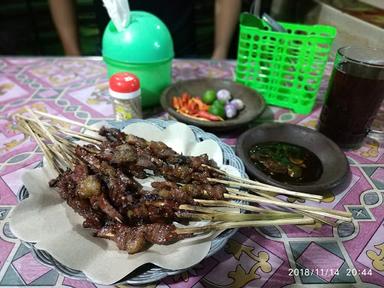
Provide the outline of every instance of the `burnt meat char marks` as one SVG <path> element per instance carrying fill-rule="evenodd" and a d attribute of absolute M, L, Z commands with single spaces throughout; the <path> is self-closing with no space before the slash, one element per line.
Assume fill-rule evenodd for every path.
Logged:
<path fill-rule="evenodd" d="M 134 224 L 141 223 L 172 223 L 176 218 L 176 214 L 175 214 L 178 210 L 180 203 L 172 200 L 166 200 L 161 199 L 157 200 L 146 201 L 144 200 L 131 207 L 128 211 L 127 216 L 129 218 L 129 222 Z"/>
<path fill-rule="evenodd" d="M 83 179 L 87 176 L 86 171 L 87 171 L 86 166 L 82 165 L 76 165 L 74 171 L 68 170 L 56 178 L 57 181 L 50 181 L 50 187 L 57 187 L 60 197 L 77 213 L 82 216 L 85 220 L 83 226 L 87 228 L 100 228 L 104 223 L 104 215 L 98 211 L 93 209 L 89 199 L 83 199 L 78 196 L 77 191 L 77 181 L 81 181 Z"/>
<path fill-rule="evenodd" d="M 179 202 L 180 203 L 194 203 L 194 199 L 197 198 L 217 200 L 224 200 L 224 193 L 226 193 L 225 187 L 219 184 L 198 183 L 194 184 L 187 184 L 180 186 L 173 182 L 167 181 L 161 181 L 159 182 L 154 182 L 150 185 L 155 188 L 152 192 L 156 194 L 165 199 L 171 199 Z"/>
<path fill-rule="evenodd" d="M 175 225 L 154 223 L 155 224 L 147 224 L 133 227 L 129 227 L 123 224 L 114 224 L 106 226 L 96 232 L 96 236 L 99 237 L 114 240 L 120 250 L 125 250 L 132 254 L 143 251 L 146 248 L 151 244 L 168 245 L 191 235 L 180 235 L 175 232 Z"/>
<path fill-rule="evenodd" d="M 122 208 L 120 209 L 125 209 L 133 203 L 133 196 L 141 186 L 138 182 L 124 174 L 119 168 L 115 168 L 107 163 L 106 161 L 102 161 L 94 155 L 83 149 L 79 146 L 77 146 L 76 151 L 76 155 L 90 166 L 93 171 L 99 175 L 102 180 L 106 183 L 108 189 L 106 189 L 109 197 L 113 205 Z"/>
<path fill-rule="evenodd" d="M 101 146 L 101 151 L 98 157 L 100 157 L 105 160 L 111 161 L 112 165 L 122 168 L 138 178 L 144 178 L 148 176 L 145 170 L 150 170 L 156 175 L 161 175 L 168 180 L 181 183 L 188 183 L 192 181 L 200 181 L 209 177 L 215 178 L 221 175 L 205 166 L 203 164 L 213 167 L 217 167 L 216 163 L 208 158 L 206 154 L 198 156 L 185 156 L 179 154 L 162 142 L 158 141 L 148 141 L 142 138 L 132 135 L 128 135 L 113 128 L 107 128 L 103 127 L 103 132 L 99 135 L 115 135 L 106 139 L 110 141 L 105 141 Z"/>
<path fill-rule="evenodd" d="M 75 211 L 85 218 L 84 226 L 96 229 L 96 236 L 110 239 L 116 242 L 118 247 L 131 253 L 135 253 L 145 250 L 151 244 L 168 244 L 192 235 L 178 235 L 175 231 L 174 221 L 186 224 L 188 220 L 178 217 L 179 208 L 181 204 L 195 204 L 194 199 L 202 199 L 223 200 L 226 190 L 222 184 L 210 184 L 207 180 L 208 176 L 214 178 L 220 175 L 202 164 L 217 167 L 213 161 L 209 160 L 207 155 L 195 156 L 188 156 L 180 155 L 161 142 L 149 141 L 132 135 L 128 135 L 115 129 L 102 128 L 99 133 L 108 139 L 97 145 L 76 146 L 75 153 L 79 163 L 75 163 L 73 171 L 68 170 L 50 183 L 60 189 L 59 193 Z M 135 178 L 146 178 L 153 175 L 165 177 L 165 181 L 156 181 L 151 183 L 151 188 L 143 188 Z"/>

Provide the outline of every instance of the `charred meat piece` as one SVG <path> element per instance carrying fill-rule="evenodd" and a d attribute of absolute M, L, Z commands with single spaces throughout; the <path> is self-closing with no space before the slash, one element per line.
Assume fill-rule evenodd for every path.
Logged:
<path fill-rule="evenodd" d="M 69 206 L 77 213 L 82 216 L 85 220 L 82 225 L 86 228 L 91 228 L 95 229 L 99 228 L 103 225 L 104 221 L 104 219 L 103 214 L 99 212 L 92 209 L 91 205 L 89 200 L 85 199 L 81 199 L 74 197 L 69 197 L 66 202 Z"/>
<path fill-rule="evenodd" d="M 130 145 L 125 143 L 115 146 L 113 146 L 103 145 L 101 152 L 98 154 L 98 158 L 102 159 L 103 160 L 110 161 L 111 164 L 122 165 L 128 163 L 137 161 L 138 156 L 135 149 Z"/>
<path fill-rule="evenodd" d="M 124 144 L 117 146 L 115 150 L 114 151 L 113 156 L 111 160 L 111 163 L 115 164 L 120 164 L 127 163 L 135 161 L 137 161 L 138 156 L 134 148 L 128 144 L 124 143 Z"/>
<path fill-rule="evenodd" d="M 180 203 L 192 203 L 195 198 L 209 199 L 216 200 L 220 200 L 224 199 L 224 193 L 226 193 L 226 190 L 224 186 L 220 184 L 216 184 L 202 183 L 199 182 L 191 184 L 186 184 L 180 187 L 176 185 L 176 183 L 168 181 L 163 181 L 159 182 L 154 182 L 151 184 L 155 189 L 150 192 L 158 195 L 164 199 L 171 199 Z"/>
<path fill-rule="evenodd" d="M 137 189 L 141 189 L 141 186 L 138 182 L 124 174 L 119 168 L 115 168 L 110 165 L 105 161 L 101 161 L 95 156 L 89 153 L 80 147 L 78 146 L 76 149 L 76 154 L 90 165 L 91 169 L 101 177 L 106 184 L 109 198 L 114 206 L 124 209 L 132 204 L 133 198 L 132 194 L 136 193 Z"/>
<path fill-rule="evenodd" d="M 174 201 L 170 200 L 153 200 L 151 201 L 143 201 L 133 206 L 128 209 L 127 215 L 131 223 L 171 223 L 175 218 L 175 212 L 177 211 L 180 204 Z"/>
<path fill-rule="evenodd" d="M 153 224 L 148 224 L 132 227 L 127 226 L 123 224 L 112 224 L 104 227 L 98 230 L 95 235 L 98 237 L 109 239 L 115 241 L 120 250 L 126 250 L 130 254 L 138 253 L 146 249 L 151 244 L 167 245 L 190 236 L 191 235 L 180 235 L 176 233 L 175 226 L 171 224 L 164 224 L 157 223 Z"/>
<path fill-rule="evenodd" d="M 172 224 L 168 224 L 155 223 L 151 224 L 148 224 L 144 225 L 145 229 L 145 239 L 149 242 L 155 244 L 166 245 L 171 244 L 179 240 L 184 239 L 188 237 L 190 237 L 190 235 L 186 234 L 182 235 L 176 233 L 176 227 Z"/>
<path fill-rule="evenodd" d="M 219 200 L 223 200 L 224 198 L 224 193 L 226 193 L 226 190 L 224 186 L 220 184 L 219 184 L 197 183 L 199 184 L 187 184 L 182 186 L 181 189 L 182 190 L 189 195 L 194 199 L 198 198 L 203 199 Z"/>
<path fill-rule="evenodd" d="M 123 142 L 123 141 L 126 136 L 126 134 L 115 128 L 108 128 L 104 126 L 102 127 L 101 127 L 99 131 L 99 135 L 106 137 L 110 142 Z"/>
<path fill-rule="evenodd" d="M 123 218 L 121 214 L 113 207 L 105 197 L 104 194 L 99 194 L 101 195 L 94 196 L 91 202 L 94 203 L 92 207 L 94 209 L 99 209 L 106 214 L 109 218 L 113 220 L 117 220 L 119 222 L 123 222 Z"/>
<path fill-rule="evenodd" d="M 174 182 L 187 183 L 191 182 L 192 178 L 191 176 L 193 172 L 193 169 L 187 165 L 173 165 L 175 166 L 167 165 L 169 166 L 164 166 L 160 171 L 162 176 L 163 175 L 165 179 Z"/>
<path fill-rule="evenodd" d="M 152 157 L 150 155 L 142 154 L 139 158 L 136 163 L 136 166 L 138 166 L 144 169 L 154 170 L 156 169 L 156 165 L 152 162 Z"/>
<path fill-rule="evenodd" d="M 143 149 L 147 147 L 148 145 L 148 141 L 145 140 L 145 139 L 135 136 L 131 134 L 126 134 L 125 137 L 124 141 L 129 144 Z"/>
<path fill-rule="evenodd" d="M 75 180 L 81 181 L 80 179 L 88 177 L 85 171 L 84 166 L 80 164 L 75 167 L 74 171 L 67 170 L 66 172 L 58 176 L 55 180 L 50 183 L 51 187 L 58 187 L 58 192 L 61 198 L 66 201 L 69 206 L 77 213 L 82 216 L 85 220 L 83 226 L 87 228 L 99 228 L 103 225 L 104 221 L 103 215 L 99 212 L 92 209 L 92 205 L 88 199 L 81 199 L 77 192 L 77 184 Z"/>
<path fill-rule="evenodd" d="M 170 199 L 176 201 L 180 203 L 193 203 L 193 200 L 195 195 L 189 190 L 184 188 L 184 187 L 189 185 L 187 184 L 181 187 L 177 186 L 176 183 L 168 181 L 162 181 L 160 182 L 155 182 L 151 183 L 151 187 L 156 188 L 150 192 L 156 194 L 163 199 Z"/>
<path fill-rule="evenodd" d="M 154 155 L 161 159 L 172 159 L 180 156 L 179 154 L 169 147 L 164 143 L 159 141 L 150 141 L 148 146 L 153 155 Z"/>
<path fill-rule="evenodd" d="M 96 236 L 99 237 L 108 239 L 112 240 L 116 242 L 117 246 L 120 250 L 126 250 L 130 254 L 138 253 L 146 249 L 147 243 L 145 236 L 145 230 L 143 226 L 129 227 L 123 224 L 112 224 L 102 228 L 96 232 Z"/>
<path fill-rule="evenodd" d="M 101 192 L 101 183 L 99 179 L 96 175 L 88 175 L 83 179 L 78 182 L 77 189 L 77 194 L 82 198 L 90 198 L 90 197 L 99 195 Z"/>
<path fill-rule="evenodd" d="M 89 174 L 89 170 L 87 166 L 85 164 L 81 163 L 79 164 L 77 164 L 74 168 L 73 173 L 71 173 L 71 176 L 73 180 L 77 183 L 78 183 L 82 180 L 86 178 Z"/>
<path fill-rule="evenodd" d="M 122 170 L 124 174 L 133 176 L 134 177 L 141 179 L 144 179 L 148 177 L 148 176 L 144 168 L 137 165 L 129 165 L 122 167 L 121 170 Z"/>

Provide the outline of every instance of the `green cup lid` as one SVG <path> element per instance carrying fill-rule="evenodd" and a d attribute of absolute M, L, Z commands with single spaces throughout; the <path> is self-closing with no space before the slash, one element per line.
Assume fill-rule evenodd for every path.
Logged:
<path fill-rule="evenodd" d="M 102 42 L 102 51 L 103 57 L 122 62 L 133 63 L 148 63 L 164 61 L 174 58 L 173 42 L 169 31 L 165 24 L 157 17 L 149 13 L 141 11 L 131 11 L 130 16 L 130 24 L 122 31 L 119 33 L 111 20 L 104 31 Z"/>

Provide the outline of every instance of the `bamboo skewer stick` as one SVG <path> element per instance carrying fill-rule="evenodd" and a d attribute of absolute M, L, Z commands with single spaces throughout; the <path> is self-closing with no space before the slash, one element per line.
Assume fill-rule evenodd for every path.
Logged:
<path fill-rule="evenodd" d="M 47 113 L 36 110 L 34 112 L 39 115 L 44 116 L 48 118 L 52 119 L 66 123 L 78 126 L 94 132 L 99 132 L 99 129 L 76 121 L 64 118 L 57 116 L 52 115 Z"/>
<path fill-rule="evenodd" d="M 205 206 L 210 206 L 229 207 L 238 208 L 242 209 L 246 211 L 259 212 L 273 214 L 278 214 L 282 216 L 282 217 L 287 214 L 291 214 L 289 212 L 273 210 L 262 208 L 244 204 L 242 204 L 230 201 L 220 200 L 212 200 L 198 199 L 194 199 L 195 202 Z"/>
<path fill-rule="evenodd" d="M 322 216 L 333 218 L 334 215 L 332 214 L 315 211 L 307 212 L 309 211 L 297 209 L 292 211 L 296 212 L 294 213 L 300 214 L 304 216 L 310 217 L 325 224 L 335 227 L 338 225 L 334 222 L 329 221 L 323 217 Z M 227 191 L 231 193 L 248 197 L 249 196 L 251 197 L 255 195 L 235 189 L 227 188 Z M 257 193 L 258 193 L 262 196 L 269 199 L 278 201 L 283 203 L 287 203 L 282 200 L 269 195 L 266 193 L 258 191 Z M 347 221 L 350 221 L 350 218 L 346 218 Z M 289 209 L 293 209 L 291 208 L 286 208 Z"/>
<path fill-rule="evenodd" d="M 32 121 L 31 126 L 34 126 L 35 131 L 37 131 L 41 137 L 47 138 L 47 140 L 51 140 L 52 144 L 49 146 L 53 154 L 57 156 L 57 159 L 62 161 L 61 166 L 73 167 L 72 166 L 72 159 L 65 152 L 65 148 L 54 136 L 43 124 L 40 120 L 33 122 Z"/>
<path fill-rule="evenodd" d="M 298 209 L 294 210 L 294 212 L 305 216 L 310 217 L 325 224 L 335 227 L 338 225 L 334 222 L 329 221 L 323 217 L 326 217 L 335 218 L 333 214 L 326 213 L 317 211 L 309 211 Z M 278 201 L 282 203 L 287 203 L 282 200 L 269 195 L 266 193 L 258 191 L 257 193 L 261 196 L 265 197 L 265 198 Z M 251 194 L 245 193 L 241 193 L 241 191 L 235 191 L 231 192 L 239 195 L 248 196 Z M 350 219 L 348 218 L 342 218 L 341 216 L 337 216 L 337 219 L 341 219 L 345 221 L 350 221 Z M 291 208 L 286 208 L 289 209 L 293 209 Z"/>
<path fill-rule="evenodd" d="M 333 227 L 335 227 L 338 225 L 334 222 L 328 221 L 328 220 L 323 217 L 326 217 L 333 218 L 342 220 L 347 221 L 351 221 L 351 219 L 347 217 L 336 216 L 333 214 L 317 211 L 309 211 L 300 209 L 296 209 L 295 212 L 300 214 L 304 216 L 310 217 L 323 223 L 329 225 Z M 258 191 L 257 193 L 262 196 L 268 199 L 280 201 L 278 202 L 287 203 L 282 200 L 269 195 L 263 192 Z"/>
<path fill-rule="evenodd" d="M 56 140 L 50 130 L 51 127 L 47 128 L 44 124 L 36 115 L 33 111 L 28 108 L 27 107 L 27 111 L 31 114 L 33 119 L 35 120 L 34 125 L 36 125 L 37 129 L 43 137 L 47 137 L 52 143 L 53 144 L 51 147 L 52 151 L 69 167 L 73 166 L 72 165 L 70 157 L 68 157 L 66 153 L 63 153 L 64 148 L 60 142 Z"/>
<path fill-rule="evenodd" d="M 180 205 L 179 208 L 181 210 L 193 211 L 197 212 L 214 214 L 218 213 L 222 213 L 234 215 L 245 214 L 240 212 L 228 211 L 224 211 L 219 208 L 239 208 L 245 210 L 251 210 L 252 207 L 257 209 L 253 210 L 255 212 L 256 210 L 259 214 L 268 215 L 272 214 L 281 216 L 279 217 L 291 216 L 295 213 L 280 211 L 270 210 L 242 204 L 221 200 L 212 200 L 194 199 L 194 201 L 200 204 L 205 204 L 212 207 L 204 207 L 185 204 Z"/>
<path fill-rule="evenodd" d="M 84 141 L 86 141 L 90 143 L 98 145 L 100 144 L 102 140 L 100 139 L 89 137 L 88 136 L 88 135 L 83 134 L 72 131 L 66 129 L 62 129 L 62 131 L 61 132 L 66 135 L 74 137 Z"/>
<path fill-rule="evenodd" d="M 234 180 L 238 182 L 252 185 L 256 185 L 256 186 L 265 188 L 271 191 L 273 191 L 277 193 L 281 192 L 281 194 L 289 195 L 291 194 L 283 193 L 287 191 L 291 192 L 296 193 L 296 198 L 297 197 L 304 198 L 312 201 L 319 202 L 324 198 L 322 197 L 324 196 L 311 194 L 289 190 L 283 188 L 277 187 L 257 181 L 252 180 L 232 175 L 224 171 L 208 165 L 204 164 L 201 165 L 219 173 L 224 176 L 230 179 Z M 297 196 L 298 195 L 304 195 L 302 196 Z M 264 189 L 260 188 L 262 189 L 260 190 L 266 190 Z"/>
<path fill-rule="evenodd" d="M 350 220 L 352 215 L 348 212 L 335 210 L 313 206 L 301 205 L 293 203 L 282 202 L 257 196 L 240 196 L 226 193 L 225 192 L 224 197 L 228 199 L 241 200 L 252 202 L 269 204 L 273 204 L 277 206 L 293 208 L 308 211 L 306 212 L 316 211 L 328 213 L 335 216 L 333 217 L 339 219 L 341 216 L 344 221 L 344 219 L 348 219 Z"/>
<path fill-rule="evenodd" d="M 87 141 L 96 145 L 103 141 L 103 137 L 97 137 L 87 134 L 79 133 L 79 132 L 64 128 L 65 127 L 60 127 L 56 125 L 48 124 L 50 123 L 41 122 L 44 126 L 48 126 L 48 128 L 53 128 L 57 129 L 57 131 L 61 132 L 70 136 L 78 138 L 82 140 Z M 16 117 L 21 118 L 27 120 L 31 122 L 38 123 L 36 120 L 22 115 L 17 114 Z"/>
<path fill-rule="evenodd" d="M 70 167 L 73 161 L 68 157 L 68 153 L 66 153 L 59 148 L 65 148 L 60 146 L 52 144 L 50 145 L 44 143 L 42 139 L 46 139 L 50 137 L 42 131 L 41 127 L 36 121 L 23 118 L 18 118 L 18 124 L 20 128 L 24 127 L 28 128 L 23 131 L 33 137 L 39 146 L 48 162 L 48 165 L 58 172 L 62 172 L 66 167 Z M 55 137 L 54 135 L 51 136 Z"/>
<path fill-rule="evenodd" d="M 73 162 L 77 160 L 74 154 L 75 153 L 68 148 L 76 146 L 76 145 L 62 137 L 57 134 L 57 132 L 68 132 L 68 134 L 63 134 L 75 137 L 80 138 L 85 141 L 98 145 L 102 140 L 97 138 L 79 133 L 75 131 L 69 130 L 62 127 L 59 127 L 46 123 L 21 115 L 16 115 L 16 117 L 20 118 L 31 124 L 36 132 L 41 136 L 48 139 L 46 140 L 52 140 L 56 146 L 51 147 L 52 152 L 62 159 L 66 165 L 66 166 L 71 167 Z M 43 129 L 42 130 L 43 125 L 48 127 Z M 97 139 L 97 142 L 92 140 Z M 45 132 L 48 131 L 48 133 Z"/>
<path fill-rule="evenodd" d="M 197 206 L 185 204 L 181 204 L 179 207 L 180 210 L 195 211 L 195 212 L 210 213 L 214 214 L 215 213 L 223 213 L 223 210 L 218 210 L 217 206 L 216 209 L 204 207 Z M 240 214 L 240 211 L 236 212 L 233 212 L 232 210 L 231 214 Z M 228 213 L 227 211 L 226 213 Z"/>
<path fill-rule="evenodd" d="M 248 221 L 234 222 L 216 223 L 205 225 L 206 226 L 194 227 L 176 228 L 176 233 L 181 234 L 201 233 L 213 230 L 223 230 L 235 228 L 250 227 L 272 226 L 281 225 L 288 225 L 295 224 L 293 225 L 308 224 L 313 224 L 314 220 L 310 218 L 299 218 L 297 219 L 291 219 L 269 220 L 262 220 Z"/>
<path fill-rule="evenodd" d="M 321 200 L 323 197 L 319 195 L 312 195 L 304 193 L 286 190 L 272 186 L 271 188 L 265 188 L 263 189 L 262 187 L 244 183 L 231 181 L 224 180 L 211 178 L 207 178 L 208 181 L 218 183 L 224 184 L 228 185 L 232 187 L 241 187 L 251 189 L 267 190 L 271 192 L 276 192 L 276 193 L 288 195 L 301 198 L 310 199 L 316 199 Z"/>
<path fill-rule="evenodd" d="M 75 147 L 77 147 L 67 140 L 56 135 L 53 136 L 57 139 L 55 140 L 59 141 L 63 146 L 62 147 L 64 148 L 66 153 L 73 159 L 71 160 L 76 160 L 76 157 L 74 155 Z"/>
<path fill-rule="evenodd" d="M 33 132 L 31 128 L 28 124 L 27 122 L 23 122 L 24 126 L 29 133 L 35 140 L 47 160 L 49 167 L 50 165 L 52 169 L 58 171 L 56 172 L 60 172 L 61 171 L 59 166 L 56 166 L 56 164 L 53 160 L 52 153 L 36 134 L 34 133 Z"/>
<path fill-rule="evenodd" d="M 251 194 L 234 189 L 227 191 L 247 198 L 254 199 L 258 203 L 257 201 L 260 201 L 260 203 L 272 204 L 279 203 L 281 207 L 303 210 L 309 213 L 323 213 L 327 215 L 325 216 L 332 217 L 336 216 L 345 217 L 345 219 L 350 220 L 350 215 L 352 215 L 348 212 L 341 211 L 324 208 L 311 206 L 301 205 L 303 204 L 288 203 L 282 200 L 273 197 L 268 195 L 261 192 L 260 195 L 263 197 L 268 198 L 266 199 L 262 198 Z M 307 211 L 313 208 L 317 211 Z"/>
<path fill-rule="evenodd" d="M 27 111 L 31 114 L 32 118 L 40 131 L 42 132 L 42 134 L 46 136 L 52 143 L 56 144 L 58 143 L 51 134 L 42 123 L 36 115 L 31 109 L 27 108 Z M 59 143 L 58 145 L 60 145 Z"/>
<path fill-rule="evenodd" d="M 217 206 L 226 206 L 237 207 L 244 210 L 256 212 L 261 212 L 271 214 L 279 214 L 282 218 L 293 213 L 283 211 L 271 210 L 238 203 L 231 202 L 220 200 L 212 200 L 194 199 L 194 201 L 202 205 L 212 206 L 216 205 Z M 319 212 L 315 212 L 310 213 L 305 211 L 299 210 L 294 210 L 294 214 L 300 214 L 304 216 L 310 217 L 316 220 L 324 223 L 334 227 L 338 225 L 333 222 L 328 221 L 320 216 L 326 216 L 330 217 L 334 216 L 326 213 Z M 244 196 L 253 196 L 253 195 L 234 189 L 227 188 L 228 192 L 230 192 Z M 285 202 L 276 198 L 276 199 L 285 204 Z M 273 199 L 275 197 L 270 197 Z M 345 219 L 348 220 L 350 219 Z"/>
<path fill-rule="evenodd" d="M 225 221 L 238 222 L 242 221 L 261 220 L 272 220 L 281 219 L 281 215 L 268 213 L 268 214 L 264 213 L 254 214 L 255 213 L 250 214 L 246 214 L 240 213 L 236 214 L 230 213 L 216 213 L 206 214 L 186 212 L 176 212 L 177 218 L 187 218 L 193 220 L 200 220 L 221 221 Z M 288 219 L 301 219 L 304 217 L 298 217 L 298 215 L 294 213 L 291 213 L 288 215 L 283 216 Z"/>

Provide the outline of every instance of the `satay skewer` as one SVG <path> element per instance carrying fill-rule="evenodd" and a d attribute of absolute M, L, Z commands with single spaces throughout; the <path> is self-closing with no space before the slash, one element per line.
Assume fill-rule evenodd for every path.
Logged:
<path fill-rule="evenodd" d="M 312 206 L 303 205 L 292 203 L 282 202 L 257 196 L 244 196 L 236 195 L 225 193 L 223 198 L 235 200 L 240 200 L 257 203 L 272 204 L 278 206 L 298 209 L 307 211 L 308 212 L 315 211 L 324 212 L 334 216 L 332 218 L 340 219 L 346 221 L 351 221 L 352 214 L 348 212 L 335 210 L 324 208 Z"/>
<path fill-rule="evenodd" d="M 87 134 L 82 133 L 62 127 L 60 127 L 56 125 L 52 125 L 51 123 L 43 122 L 45 121 L 40 121 L 40 123 L 47 127 L 49 129 L 57 129 L 57 131 L 69 136 L 78 138 L 78 139 L 89 142 L 89 143 L 99 145 L 103 140 L 102 136 L 98 137 Z M 22 119 L 32 122 L 38 123 L 38 121 L 29 117 L 27 117 L 23 115 L 18 114 L 14 116 Z"/>
<path fill-rule="evenodd" d="M 46 159 L 49 166 L 53 169 L 59 172 L 60 172 L 60 167 L 58 166 L 57 165 L 53 159 L 52 152 L 43 141 L 42 142 L 38 135 L 35 134 L 27 122 L 23 122 L 25 123 L 20 124 L 20 127 L 23 127 L 29 135 L 34 138 L 36 142 Z"/>
<path fill-rule="evenodd" d="M 326 212 L 312 211 L 301 210 L 299 209 L 293 209 L 294 212 L 301 215 L 313 218 L 313 219 L 336 228 L 337 224 L 337 223 L 329 221 L 324 217 L 335 218 L 333 214 L 325 213 Z M 253 194 L 251 194 L 235 189 L 227 188 L 227 191 L 238 195 L 246 196 L 253 196 Z M 282 200 L 269 195 L 265 192 L 257 191 L 259 195 L 269 199 L 278 201 L 284 203 L 286 203 Z M 337 216 L 338 220 L 341 217 Z M 294 208 L 286 208 L 288 209 L 292 209 Z M 346 220 L 350 221 L 350 218 Z"/>
<path fill-rule="evenodd" d="M 232 175 L 220 169 L 204 164 L 202 164 L 202 166 L 219 173 L 225 177 L 229 179 L 234 180 L 234 182 L 238 182 L 247 184 L 251 185 L 255 185 L 258 189 L 263 190 L 268 190 L 275 193 L 280 194 L 288 195 L 316 202 L 320 202 L 323 198 L 323 196 L 319 195 L 311 194 L 300 192 L 293 191 L 282 188 L 277 187 L 257 181 L 252 180 L 245 178 Z M 260 187 L 263 187 L 267 189 L 263 189 Z M 224 179 L 220 179 L 218 180 L 222 180 Z"/>
<path fill-rule="evenodd" d="M 46 127 L 45 127 L 43 123 L 37 119 L 35 115 L 33 115 L 35 121 L 31 122 L 30 123 L 30 127 L 34 127 L 34 131 L 37 131 L 40 136 L 52 142 L 49 146 L 53 153 L 53 154 L 57 156 L 57 158 L 61 160 L 61 165 L 65 167 L 72 167 L 72 157 L 66 153 L 65 148 L 54 136 L 54 131 L 52 134 L 51 131 Z M 32 114 L 34 113 L 28 109 Z"/>
<path fill-rule="evenodd" d="M 207 220 L 215 222 L 222 221 L 240 222 L 240 221 L 263 220 L 272 220 L 281 219 L 281 215 L 270 213 L 247 214 L 241 213 L 202 213 L 180 212 L 176 212 L 176 216 L 179 218 L 186 218 L 192 220 Z M 298 219 L 303 217 L 298 217 L 297 213 L 289 213 L 283 217 L 286 219 Z"/>
<path fill-rule="evenodd" d="M 211 182 L 224 184 L 229 186 L 232 187 L 241 187 L 249 189 L 256 189 L 287 195 L 311 200 L 313 199 L 317 200 L 321 200 L 323 197 L 319 195 L 313 195 L 300 192 L 297 192 L 283 189 L 271 186 L 272 187 L 265 187 L 260 185 L 250 184 L 239 182 L 223 180 L 221 179 L 207 178 L 207 180 Z"/>
<path fill-rule="evenodd" d="M 181 234 L 201 233 L 210 231 L 219 230 L 223 230 L 235 228 L 252 227 L 272 226 L 289 225 L 301 225 L 314 224 L 314 220 L 312 218 L 304 217 L 305 218 L 300 218 L 272 220 L 259 220 L 251 221 L 229 222 L 217 223 L 209 224 L 204 226 L 196 227 L 188 227 L 176 228 L 176 233 Z"/>
<path fill-rule="evenodd" d="M 220 200 L 212 200 L 198 199 L 194 199 L 194 203 L 195 202 L 204 206 L 210 206 L 225 207 L 238 208 L 247 211 L 255 212 L 279 214 L 283 217 L 287 214 L 291 214 L 289 212 L 283 211 L 274 210 L 258 207 L 245 204 L 237 203 L 232 201 Z"/>
<path fill-rule="evenodd" d="M 234 208 L 242 209 L 249 211 L 250 208 L 257 208 L 252 212 L 258 212 L 258 214 L 271 214 L 278 215 L 283 217 L 294 214 L 294 213 L 289 212 L 272 210 L 263 208 L 256 207 L 248 205 L 233 202 L 229 201 L 219 200 L 211 200 L 195 199 L 194 202 L 201 204 L 206 203 L 204 204 L 210 203 L 204 207 L 186 204 L 181 204 L 178 209 L 182 210 L 191 211 L 205 213 L 209 213 L 213 214 L 216 213 L 239 214 L 245 214 L 238 211 L 239 212 L 227 211 L 223 212 L 223 209 Z"/>
<path fill-rule="evenodd" d="M 65 118 L 49 114 L 41 111 L 35 110 L 34 109 L 34 113 L 38 114 L 45 117 L 56 120 L 62 122 L 70 124 L 81 127 L 94 132 L 99 132 L 99 129 L 85 124 L 83 123 L 72 120 Z"/>
<path fill-rule="evenodd" d="M 33 119 L 29 119 L 26 117 L 23 118 L 30 123 L 30 126 L 32 130 L 37 132 L 41 137 L 46 139 L 51 142 L 50 148 L 57 157 L 62 160 L 63 166 L 66 166 L 71 167 L 71 157 L 70 157 L 66 154 L 62 145 L 54 136 L 55 132 L 51 133 L 50 129 L 47 127 L 45 127 L 44 123 L 37 117 L 31 109 L 27 108 L 27 110 L 30 114 L 32 118 Z"/>
<path fill-rule="evenodd" d="M 63 164 L 59 161 L 65 161 L 61 155 L 56 155 L 60 153 L 58 153 L 54 146 L 46 144 L 43 140 L 48 137 L 44 134 L 34 122 L 31 123 L 23 119 L 19 119 L 18 122 L 19 127 L 23 130 L 25 134 L 29 135 L 34 138 L 39 147 L 47 161 L 49 166 L 55 170 L 59 173 L 63 171 Z"/>
<path fill-rule="evenodd" d="M 77 138 L 77 139 L 85 141 L 89 143 L 99 145 L 102 141 L 103 140 L 89 135 L 80 133 L 66 129 L 64 129 L 60 128 L 62 133 L 65 135 L 66 135 Z"/>

